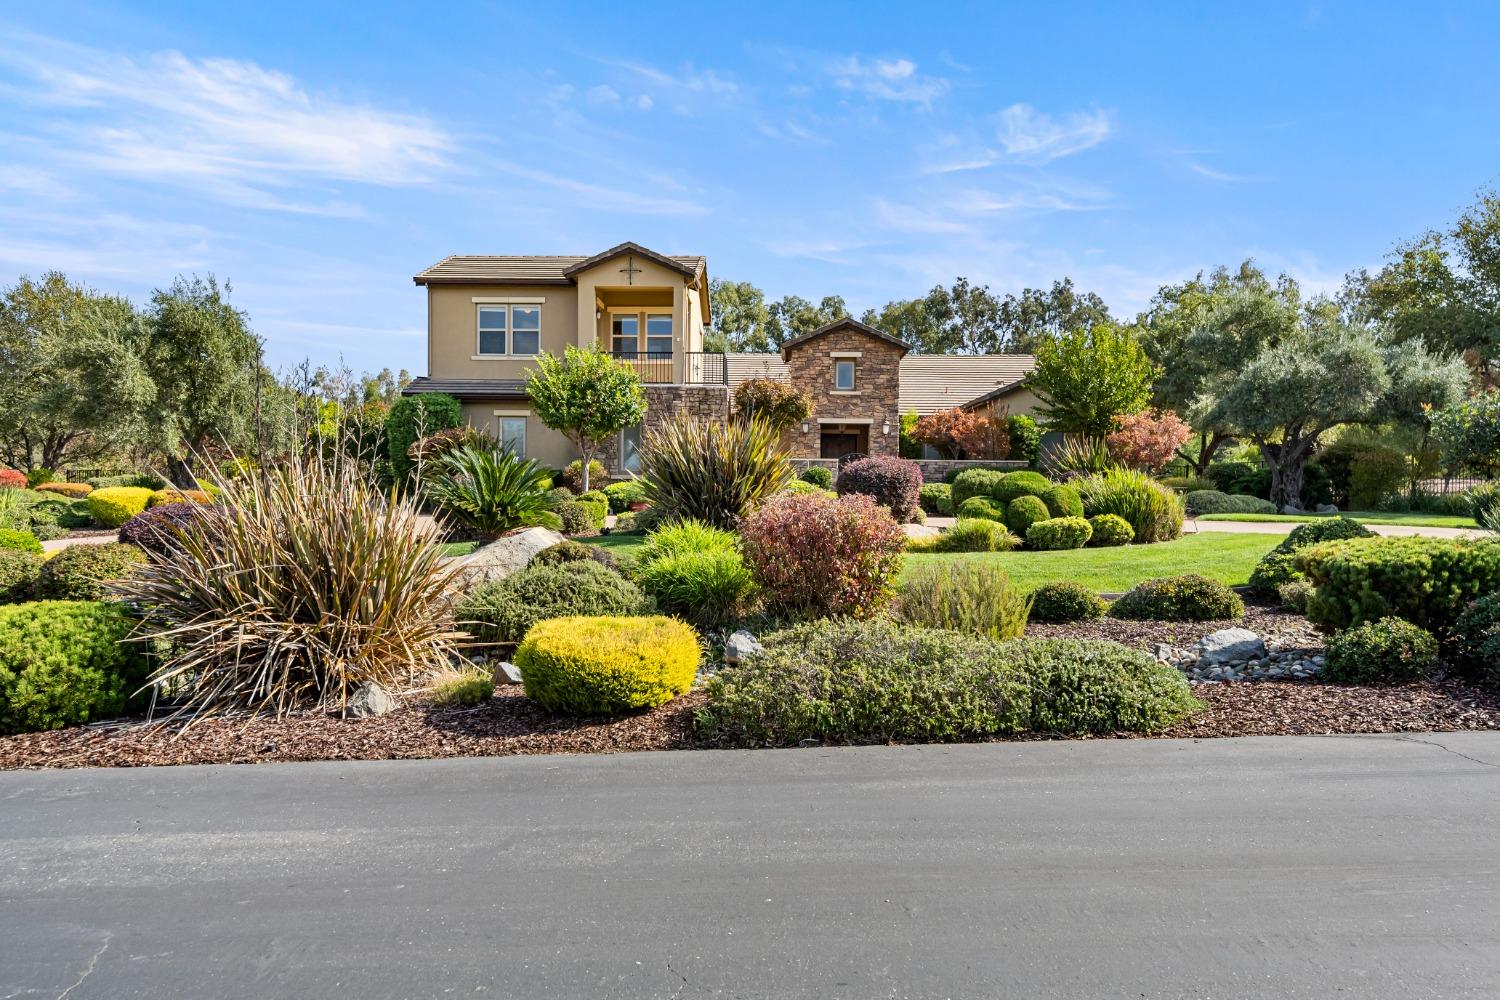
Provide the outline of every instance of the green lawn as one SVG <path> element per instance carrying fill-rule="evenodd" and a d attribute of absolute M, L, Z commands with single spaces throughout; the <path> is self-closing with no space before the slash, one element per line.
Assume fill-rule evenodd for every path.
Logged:
<path fill-rule="evenodd" d="M 1332 514 L 1322 515 L 1313 514 L 1299 515 L 1269 514 L 1220 514 L 1202 515 L 1197 520 L 1245 522 L 1303 522 L 1338 516 L 1345 516 L 1366 524 L 1382 524 L 1432 527 L 1477 528 L 1476 522 L 1471 517 L 1455 515 L 1438 515 L 1427 513 L 1401 513 L 1370 511 L 1351 511 L 1336 515 Z"/>
<path fill-rule="evenodd" d="M 476 541 L 461 541 L 455 542 L 443 543 L 441 547 L 443 556 L 452 558 L 470 555 L 480 544 Z"/>
<path fill-rule="evenodd" d="M 1206 533 L 1184 536 L 1176 541 L 1145 545 L 1044 552 L 968 553 L 959 554 L 913 553 L 907 559 L 907 567 L 925 565 L 937 561 L 962 559 L 991 562 L 1003 567 L 1018 585 L 1028 590 L 1046 582 L 1072 580 L 1100 592 L 1122 592 L 1145 580 L 1194 572 L 1232 585 L 1244 585 L 1257 562 L 1281 540 L 1279 536 L 1260 534 Z"/>
<path fill-rule="evenodd" d="M 1070 579 L 1102 592 L 1122 592 L 1146 579 L 1194 572 L 1233 585 L 1243 585 L 1259 559 L 1281 541 L 1280 536 L 1263 534 L 1209 533 L 1185 536 L 1177 541 L 1149 545 L 1050 552 L 968 553 L 911 553 L 906 560 L 906 568 L 942 561 L 970 560 L 992 562 L 1004 567 L 1015 582 L 1027 590 L 1054 580 Z M 624 556 L 641 547 L 643 534 L 601 536 L 586 540 Z"/>

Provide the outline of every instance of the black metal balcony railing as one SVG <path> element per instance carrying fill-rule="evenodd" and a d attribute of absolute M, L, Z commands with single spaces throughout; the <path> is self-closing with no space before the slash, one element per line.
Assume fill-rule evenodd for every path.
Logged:
<path fill-rule="evenodd" d="M 673 352 L 645 352 L 625 350 L 616 350 L 611 353 L 617 359 L 631 364 L 646 384 L 670 384 L 678 381 L 675 369 Z M 683 352 L 684 368 L 681 381 L 688 384 L 727 384 L 727 366 L 725 354 L 720 353 L 698 352 Z"/>

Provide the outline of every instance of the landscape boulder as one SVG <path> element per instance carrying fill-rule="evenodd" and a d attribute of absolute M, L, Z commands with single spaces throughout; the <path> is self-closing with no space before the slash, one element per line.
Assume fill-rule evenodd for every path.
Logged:
<path fill-rule="evenodd" d="M 378 683 L 372 681 L 361 685 L 350 698 L 346 711 L 346 717 L 357 719 L 381 716 L 395 710 L 398 706 L 395 697 Z"/>
<path fill-rule="evenodd" d="M 1256 632 L 1242 628 L 1229 628 L 1214 632 L 1200 639 L 1194 648 L 1203 664 L 1213 664 L 1231 661 L 1243 661 L 1264 658 L 1267 654 L 1265 642 Z"/>
<path fill-rule="evenodd" d="M 730 635 L 725 648 L 725 663 L 737 666 L 744 659 L 762 651 L 762 644 L 749 632 L 742 629 L 736 631 Z"/>
<path fill-rule="evenodd" d="M 545 527 L 530 527 L 502 537 L 482 546 L 464 559 L 460 575 L 462 585 L 468 590 L 485 583 L 501 580 L 525 568 L 536 553 L 565 541 L 564 536 Z"/>
<path fill-rule="evenodd" d="M 497 661 L 493 666 L 493 682 L 497 687 L 507 685 L 518 685 L 523 683 L 523 678 L 519 668 L 510 661 Z"/>

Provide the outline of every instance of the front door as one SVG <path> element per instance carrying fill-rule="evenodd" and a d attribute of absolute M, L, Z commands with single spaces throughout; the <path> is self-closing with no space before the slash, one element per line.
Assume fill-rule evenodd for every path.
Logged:
<path fill-rule="evenodd" d="M 846 455 L 865 451 L 863 430 L 841 429 L 825 429 L 821 432 L 820 457 L 826 459 L 839 459 Z"/>

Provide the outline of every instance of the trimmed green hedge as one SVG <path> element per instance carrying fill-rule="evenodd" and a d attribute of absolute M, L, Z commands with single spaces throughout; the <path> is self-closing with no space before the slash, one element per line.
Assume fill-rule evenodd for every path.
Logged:
<path fill-rule="evenodd" d="M 47 601 L 0 607 L 0 732 L 14 733 L 61 728 L 121 714 L 130 706 L 148 673 L 142 646 L 121 642 L 130 634 L 135 623 L 116 605 L 91 602 Z"/>
<path fill-rule="evenodd" d="M 515 663 L 522 673 L 526 695 L 550 710 L 576 715 L 615 715 L 660 705 L 691 688 L 702 653 L 695 632 L 683 622 L 660 616 L 643 617 L 565 617 L 539 623 L 528 632 L 515 653 Z"/>
<path fill-rule="evenodd" d="M 1500 540 L 1443 539 L 1422 537 L 1377 537 L 1319 544 L 1298 552 L 1297 567 L 1317 588 L 1308 601 L 1307 616 L 1312 622 L 1332 631 L 1395 616 L 1446 638 L 1469 602 L 1500 589 Z"/>
<path fill-rule="evenodd" d="M 1028 547 L 1039 550 L 1064 550 L 1082 548 L 1091 539 L 1092 529 L 1088 521 L 1081 517 L 1056 517 L 1034 523 L 1027 529 L 1026 540 Z"/>

